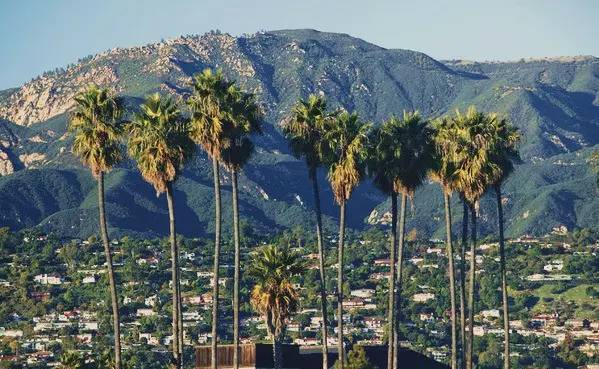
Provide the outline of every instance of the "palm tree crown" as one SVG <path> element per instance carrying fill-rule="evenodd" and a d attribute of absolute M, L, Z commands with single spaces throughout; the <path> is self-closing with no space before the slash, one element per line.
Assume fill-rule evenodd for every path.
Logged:
<path fill-rule="evenodd" d="M 269 333 L 274 336 L 278 336 L 282 334 L 286 323 L 297 310 L 299 303 L 299 293 L 293 285 L 292 278 L 306 270 L 300 256 L 292 252 L 288 248 L 269 245 L 261 248 L 254 254 L 248 271 L 249 275 L 253 277 L 256 283 L 251 293 L 251 304 L 256 310 L 265 317 Z"/>
<path fill-rule="evenodd" d="M 426 178 L 429 170 L 433 165 L 434 157 L 433 152 L 432 131 L 429 127 L 427 121 L 421 119 L 418 113 L 404 112 L 403 119 L 393 117 L 388 120 L 378 129 L 373 132 L 372 146 L 368 162 L 368 168 L 373 177 L 373 181 L 383 192 L 388 193 L 392 191 L 412 196 L 416 188 L 420 186 Z"/>
<path fill-rule="evenodd" d="M 121 118 L 123 113 L 122 102 L 118 97 L 111 95 L 107 89 L 101 89 L 94 84 L 90 84 L 75 96 L 76 110 L 72 115 L 69 124 L 69 131 L 74 133 L 73 153 L 81 158 L 83 164 L 89 167 L 95 177 L 101 172 L 105 172 L 109 170 L 120 160 L 122 156 L 119 144 L 119 137 L 121 130 Z"/>
<path fill-rule="evenodd" d="M 167 183 L 173 182 L 181 171 L 183 164 L 192 156 L 194 149 L 194 144 L 189 135 L 189 124 L 184 120 L 178 107 L 172 99 L 163 97 L 156 93 L 148 97 L 140 107 L 141 111 L 136 114 L 132 122 L 128 125 L 129 131 L 128 147 L 130 155 L 136 160 L 139 169 L 144 179 L 153 185 L 158 194 L 166 190 Z"/>
<path fill-rule="evenodd" d="M 193 93 L 188 100 L 187 103 L 191 111 L 191 120 L 190 137 L 206 151 L 209 155 L 218 159 L 222 148 L 226 148 L 229 144 L 229 139 L 226 133 L 232 130 L 234 122 L 231 115 L 230 106 L 227 104 L 231 94 L 236 92 L 234 83 L 226 80 L 223 75 L 222 71 L 218 69 L 215 73 L 210 69 L 205 69 L 202 73 L 196 74 L 193 79 Z"/>
<path fill-rule="evenodd" d="M 230 170 L 239 170 L 246 164 L 253 152 L 254 146 L 249 136 L 253 134 L 262 134 L 261 126 L 263 114 L 261 108 L 256 101 L 254 94 L 244 92 L 236 86 L 232 86 L 228 91 L 226 101 L 230 109 L 229 118 L 232 123 L 232 128 L 227 133 L 229 144 L 221 149 L 220 155 L 225 166 Z"/>
<path fill-rule="evenodd" d="M 365 172 L 365 160 L 367 153 L 368 132 L 372 124 L 362 122 L 356 113 L 350 113 L 343 111 L 337 115 L 335 120 L 331 124 L 327 124 L 327 130 L 325 136 L 325 140 L 329 145 L 324 156 L 327 163 L 329 163 L 329 180 L 337 203 L 341 204 L 349 199 L 353 190 L 359 183 Z"/>
<path fill-rule="evenodd" d="M 325 150 L 325 144 L 323 137 L 327 120 L 331 119 L 332 115 L 326 113 L 327 103 L 324 97 L 311 94 L 307 100 L 300 100 L 292 109 L 291 114 L 284 119 L 282 123 L 283 131 L 287 138 L 294 154 L 297 158 L 304 157 L 309 168 L 314 168 L 320 166 L 323 160 L 323 154 Z"/>

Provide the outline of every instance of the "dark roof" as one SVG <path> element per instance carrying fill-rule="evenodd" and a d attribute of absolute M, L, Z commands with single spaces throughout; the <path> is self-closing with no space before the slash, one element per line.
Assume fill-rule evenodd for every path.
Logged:
<path fill-rule="evenodd" d="M 315 369 L 322 366 L 322 355 L 320 346 L 305 347 L 301 348 L 297 345 L 285 344 L 283 348 L 283 368 Z M 241 346 L 241 354 L 240 359 L 245 365 L 263 368 L 273 368 L 272 344 L 249 344 Z M 447 365 L 438 362 L 426 356 L 409 349 L 401 348 L 398 361 L 402 367 L 425 369 L 450 369 Z M 387 347 L 382 345 L 376 346 L 363 346 L 370 362 L 380 369 L 387 369 Z M 210 368 L 210 346 L 201 346 L 196 349 L 196 369 Z M 226 367 L 232 363 L 232 345 L 219 345 L 219 361 L 223 361 L 218 366 Z M 329 363 L 332 368 L 338 357 L 335 346 L 329 348 Z"/>

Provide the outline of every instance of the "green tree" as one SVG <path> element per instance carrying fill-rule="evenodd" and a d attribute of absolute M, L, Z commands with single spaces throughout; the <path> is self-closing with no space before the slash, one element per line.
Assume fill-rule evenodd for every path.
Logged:
<path fill-rule="evenodd" d="M 489 172 L 494 173 L 491 183 L 495 192 L 498 218 L 499 250 L 501 283 L 503 316 L 504 340 L 504 369 L 510 369 L 509 309 L 506 268 L 503 205 L 501 188 L 504 181 L 514 171 L 514 162 L 519 161 L 519 155 L 516 147 L 520 139 L 520 135 L 517 129 L 508 123 L 507 120 L 498 118 L 494 113 L 488 116 L 489 143 L 489 156 L 486 164 Z"/>
<path fill-rule="evenodd" d="M 140 107 L 140 112 L 136 114 L 133 120 L 128 126 L 128 149 L 130 154 L 135 160 L 143 178 L 152 185 L 158 194 L 166 192 L 169 215 L 169 221 L 171 256 L 171 279 L 173 294 L 172 318 L 173 330 L 173 365 L 176 369 L 181 367 L 182 337 L 181 310 L 180 306 L 181 302 L 179 279 L 179 253 L 176 235 L 173 184 L 182 170 L 183 164 L 192 156 L 195 146 L 189 135 L 189 124 L 183 117 L 175 102 L 170 98 L 166 98 L 156 93 L 147 97 L 146 101 Z"/>
<path fill-rule="evenodd" d="M 349 369 L 377 369 L 369 360 L 363 347 L 359 345 L 354 345 L 348 354 L 348 358 L 346 368 Z M 339 368 L 339 362 L 336 362 L 334 368 Z"/>
<path fill-rule="evenodd" d="M 60 364 L 59 369 L 81 369 L 85 367 L 85 360 L 81 354 L 76 351 L 67 351 L 60 355 Z"/>
<path fill-rule="evenodd" d="M 274 245 L 270 245 L 262 247 L 253 254 L 247 273 L 255 280 L 255 285 L 252 290 L 251 297 L 251 306 L 262 315 L 266 324 L 268 333 L 273 338 L 273 350 L 274 368 L 279 369 L 283 367 L 281 344 L 287 324 L 292 315 L 296 313 L 299 303 L 299 293 L 293 285 L 292 278 L 305 271 L 305 267 L 299 255 L 289 251 L 288 247 L 282 247 Z"/>
<path fill-rule="evenodd" d="M 475 309 L 474 304 L 476 269 L 477 224 L 478 216 L 479 200 L 490 186 L 497 173 L 489 160 L 490 134 L 489 125 L 494 116 L 477 111 L 474 107 L 470 107 L 464 114 L 457 110 L 452 120 L 455 127 L 456 143 L 453 155 L 455 169 L 454 174 L 456 178 L 456 187 L 463 195 L 468 204 L 471 224 L 470 235 L 470 263 L 468 294 L 468 320 L 469 328 L 466 349 L 466 369 L 473 369 L 473 351 L 474 335 L 473 330 Z"/>
<path fill-rule="evenodd" d="M 228 145 L 221 150 L 221 157 L 224 165 L 231 173 L 232 195 L 234 250 L 235 254 L 234 261 L 233 313 L 234 345 L 233 364 L 235 369 L 239 368 L 239 307 L 240 257 L 240 236 L 238 194 L 238 173 L 249 160 L 254 150 L 254 146 L 250 138 L 252 134 L 261 133 L 262 112 L 253 94 L 244 92 L 235 86 L 230 86 L 226 98 L 231 114 L 230 118 L 233 125 L 232 129 L 227 133 Z"/>
<path fill-rule="evenodd" d="M 392 332 L 389 337 L 388 368 L 398 368 L 398 327 L 401 303 L 398 302 L 402 289 L 402 274 L 404 250 L 406 201 L 408 197 L 413 198 L 416 188 L 422 184 L 433 164 L 433 152 L 432 133 L 427 122 L 421 119 L 418 113 L 412 113 L 404 112 L 403 119 L 392 118 L 383 123 L 381 127 L 374 131 L 373 137 L 370 141 L 370 152 L 368 156 L 368 167 L 375 184 L 383 193 L 390 194 L 392 211 L 391 243 L 390 247 L 391 263 L 391 271 L 389 283 L 388 321 Z M 401 206 L 399 224 L 399 247 L 397 241 L 397 194 L 401 194 Z"/>
<path fill-rule="evenodd" d="M 120 99 L 114 96 L 106 89 L 101 89 L 92 84 L 88 86 L 74 97 L 76 108 L 70 119 L 69 129 L 74 135 L 72 152 L 82 159 L 83 164 L 90 168 L 92 175 L 98 180 L 98 199 L 100 228 L 106 261 L 109 286 L 112 306 L 114 341 L 115 369 L 121 369 L 121 350 L 119 304 L 106 220 L 104 184 L 104 175 L 118 163 L 122 156 L 119 143 L 121 131 L 122 103 Z"/>
<path fill-rule="evenodd" d="M 433 171 L 431 172 L 432 178 L 440 184 L 443 190 L 445 210 L 446 246 L 448 261 L 448 273 L 450 285 L 449 286 L 451 310 L 451 340 L 452 350 L 451 365 L 452 369 L 457 368 L 457 334 L 455 286 L 455 275 L 454 258 L 452 234 L 451 204 L 450 199 L 451 195 L 457 188 L 457 180 L 456 171 L 458 164 L 455 154 L 458 148 L 460 131 L 458 126 L 455 121 L 449 118 L 440 118 L 434 122 L 435 133 L 434 137 L 435 147 L 435 162 Z M 465 335 L 464 322 L 461 326 L 461 338 Z"/>
<path fill-rule="evenodd" d="M 328 179 L 331 185 L 335 200 L 340 207 L 338 253 L 337 303 L 338 345 L 340 368 L 343 369 L 344 363 L 343 334 L 343 308 L 344 256 L 345 228 L 346 203 L 352 192 L 362 179 L 365 169 L 365 159 L 367 155 L 367 142 L 370 125 L 361 121 L 356 113 L 349 113 L 344 111 L 338 114 L 334 120 L 327 124 L 325 139 L 329 144 L 325 157 L 329 167 Z"/>
<path fill-rule="evenodd" d="M 325 134 L 325 126 L 332 116 L 326 112 L 326 98 L 314 95 L 310 95 L 307 100 L 300 100 L 292 109 L 291 114 L 282 122 L 283 130 L 296 157 L 305 159 L 308 169 L 308 174 L 312 183 L 316 220 L 316 230 L 319 264 L 321 313 L 322 317 L 322 361 L 323 369 L 328 369 L 328 352 L 327 335 L 328 323 L 326 294 L 325 267 L 324 263 L 325 255 L 323 243 L 322 214 L 321 210 L 320 197 L 317 174 L 317 170 L 323 163 L 323 157 L 327 144 L 323 138 Z"/>
<path fill-rule="evenodd" d="M 592 169 L 594 170 L 597 175 L 596 184 L 597 182 L 597 186 L 599 189 L 599 150 L 597 150 L 590 156 L 589 161 L 590 164 Z"/>
<path fill-rule="evenodd" d="M 201 73 L 195 75 L 193 81 L 193 93 L 187 101 L 191 111 L 191 130 L 190 134 L 195 143 L 200 145 L 203 149 L 212 159 L 212 164 L 214 184 L 215 218 L 214 255 L 213 272 L 214 280 L 218 282 L 220 267 L 221 227 L 222 217 L 221 212 L 220 169 L 221 151 L 229 145 L 230 141 L 226 134 L 233 128 L 230 110 L 227 101 L 227 94 L 234 83 L 225 80 L 222 71 L 218 70 L 214 74 L 210 68 L 205 70 Z M 215 282 L 213 286 L 212 325 L 212 346 L 211 359 L 212 367 L 216 369 L 217 361 L 218 324 L 219 310 L 219 284 Z"/>

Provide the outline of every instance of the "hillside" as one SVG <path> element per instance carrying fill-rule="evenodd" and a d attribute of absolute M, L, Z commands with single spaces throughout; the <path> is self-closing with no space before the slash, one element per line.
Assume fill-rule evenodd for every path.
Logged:
<path fill-rule="evenodd" d="M 591 148 L 599 144 L 599 58 L 583 57 L 495 62 L 438 61 L 418 52 L 406 50 L 389 50 L 346 35 L 304 30 L 284 30 L 238 37 L 215 33 L 198 36 L 186 36 L 164 42 L 127 49 L 115 49 L 85 58 L 66 69 L 45 74 L 20 87 L 0 92 L 0 224 L 18 228 L 39 225 L 69 236 L 84 236 L 96 230 L 95 184 L 70 152 L 70 137 L 65 132 L 73 95 L 88 82 L 94 82 L 117 90 L 133 109 L 147 93 L 158 91 L 184 98 L 189 92 L 191 75 L 207 67 L 220 67 L 228 77 L 237 80 L 246 89 L 257 93 L 266 110 L 265 134 L 257 140 L 258 153 L 242 175 L 242 212 L 254 231 L 262 233 L 311 222 L 312 198 L 304 164 L 291 157 L 277 124 L 298 98 L 312 92 L 324 92 L 332 105 L 354 110 L 376 123 L 403 110 L 418 110 L 429 118 L 473 104 L 481 109 L 505 114 L 522 130 L 524 137 L 521 150 L 524 161 L 507 183 L 505 191 L 506 213 L 509 234 L 545 233 L 556 225 L 589 227 L 599 223 L 599 200 L 594 189 L 594 178 L 585 163 Z M 167 230 L 165 199 L 156 197 L 150 186 L 143 183 L 132 163 L 126 163 L 109 175 L 107 196 L 110 228 L 117 233 L 162 234 Z M 188 236 L 209 234 L 213 230 L 210 167 L 204 154 L 189 164 L 176 189 L 179 231 Z M 408 225 L 430 235 L 442 230 L 442 198 L 436 185 L 428 185 L 418 193 Z M 370 184 L 364 183 L 351 200 L 348 213 L 350 225 L 358 229 L 366 224 L 383 222 L 389 204 Z M 321 173 L 325 214 L 333 221 L 337 214 L 325 181 L 325 173 Z M 494 209 L 489 202 L 482 209 L 482 228 L 488 231 L 493 229 Z M 223 173 L 225 210 L 229 201 L 228 175 Z"/>

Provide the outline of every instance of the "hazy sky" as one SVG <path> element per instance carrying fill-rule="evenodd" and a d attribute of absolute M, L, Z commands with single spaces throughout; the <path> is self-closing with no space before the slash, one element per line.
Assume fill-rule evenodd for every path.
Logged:
<path fill-rule="evenodd" d="M 599 56 L 599 0 L 297 0 L 293 1 L 275 0 L 76 0 L 0 0 L 0 89 L 17 86 L 44 71 L 68 64 L 84 56 L 118 46 L 124 47 L 138 45 L 184 34 L 201 34 L 215 28 L 236 35 L 264 30 L 306 28 L 346 33 L 387 48 L 403 48 L 421 51 L 439 59 L 510 60 L 527 57 L 589 54 Z"/>

